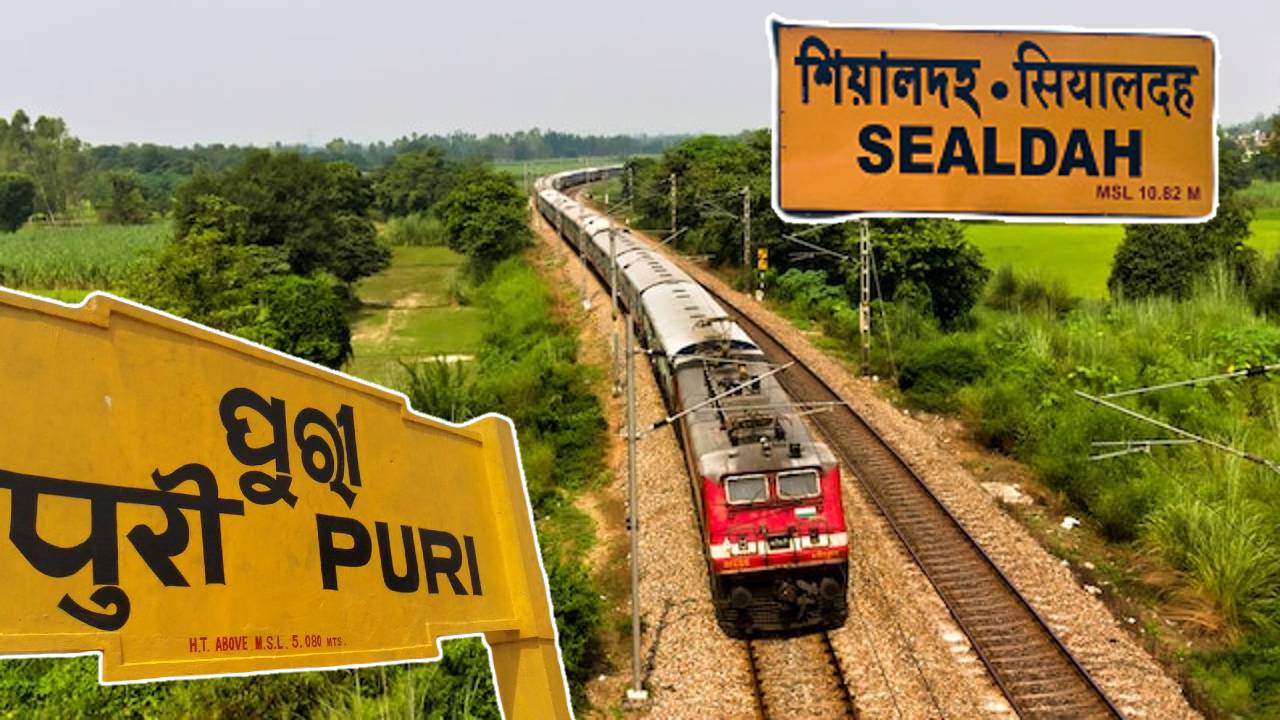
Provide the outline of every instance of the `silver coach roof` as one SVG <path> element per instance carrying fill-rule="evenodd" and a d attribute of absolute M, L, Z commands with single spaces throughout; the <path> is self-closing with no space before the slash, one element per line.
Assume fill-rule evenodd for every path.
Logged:
<path fill-rule="evenodd" d="M 650 320 L 658 343 L 667 356 L 674 359 L 677 355 L 695 353 L 701 345 L 724 340 L 722 334 L 728 327 L 731 346 L 735 348 L 759 349 L 736 323 L 717 323 L 702 326 L 702 321 L 725 317 L 725 312 L 702 287 L 691 281 L 662 284 L 652 287 L 641 296 L 641 302 Z"/>
<path fill-rule="evenodd" d="M 692 282 L 690 278 L 680 269 L 657 253 L 646 248 L 640 248 L 635 252 L 620 260 L 620 268 L 637 294 L 642 294 L 649 288 L 663 283 L 682 282 Z"/>

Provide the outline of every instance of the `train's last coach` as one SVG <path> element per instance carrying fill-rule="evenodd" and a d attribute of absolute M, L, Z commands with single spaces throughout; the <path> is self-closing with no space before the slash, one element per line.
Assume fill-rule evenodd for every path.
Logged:
<path fill-rule="evenodd" d="M 563 195 L 561 189 L 606 178 L 621 168 L 579 169 L 539 180 L 536 206 L 608 284 L 614 263 L 620 300 L 629 308 L 639 337 L 648 350 L 667 408 L 673 416 L 687 411 L 676 424 L 690 471 L 717 618 L 725 632 L 735 637 L 824 629 L 842 625 L 847 614 L 847 538 L 838 465 L 828 447 L 814 438 L 787 393 L 769 372 L 773 370 L 758 347 L 711 296 L 676 265 L 591 208 Z"/>

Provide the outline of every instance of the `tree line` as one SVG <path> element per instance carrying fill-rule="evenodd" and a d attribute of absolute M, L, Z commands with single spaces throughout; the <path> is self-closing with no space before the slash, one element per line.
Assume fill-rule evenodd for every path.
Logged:
<path fill-rule="evenodd" d="M 0 118 L 0 231 L 13 231 L 32 216 L 51 222 L 83 219 L 95 213 L 102 222 L 126 224 L 145 222 L 170 212 L 176 192 L 183 183 L 201 173 L 220 173 L 243 163 L 263 147 L 217 144 L 174 147 L 148 143 L 90 145 L 71 134 L 64 119 L 41 115 L 33 120 L 24 110 L 16 110 L 10 119 Z M 456 161 L 532 160 L 542 158 L 657 153 L 681 139 L 677 136 L 583 135 L 534 129 L 502 134 L 479 135 L 457 132 L 450 134 L 413 134 L 387 142 L 360 143 L 338 138 L 321 147 L 279 143 L 264 149 L 293 153 L 325 162 L 344 162 L 364 173 L 376 173 L 405 154 L 429 151 Z"/>

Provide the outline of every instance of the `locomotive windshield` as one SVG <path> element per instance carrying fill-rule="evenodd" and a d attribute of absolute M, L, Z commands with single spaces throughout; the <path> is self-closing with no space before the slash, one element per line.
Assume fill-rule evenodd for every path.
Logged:
<path fill-rule="evenodd" d="M 745 475 L 727 478 L 725 482 L 726 497 L 729 504 L 748 504 L 768 499 L 767 478 L 763 475 Z"/>
<path fill-rule="evenodd" d="M 818 495 L 820 491 L 818 474 L 811 470 L 782 472 L 777 475 L 778 496 L 784 499 L 806 498 Z"/>

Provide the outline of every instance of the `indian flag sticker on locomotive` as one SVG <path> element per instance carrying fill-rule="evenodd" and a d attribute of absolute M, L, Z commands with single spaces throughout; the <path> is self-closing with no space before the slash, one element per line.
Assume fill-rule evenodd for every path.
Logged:
<path fill-rule="evenodd" d="M 0 573 L 7 585 L 0 607 L 0 654 L 100 652 L 102 680 L 112 682 L 339 667 L 437 658 L 439 637 L 482 633 L 489 644 L 507 717 L 569 717 L 568 702 L 548 596 L 510 422 L 494 415 L 458 427 L 411 411 L 402 395 L 120 299 L 96 293 L 75 307 L 0 289 L 0 398 Z"/>
<path fill-rule="evenodd" d="M 1212 217 L 1216 209 L 1216 47 L 1212 36 L 1187 31 L 1166 33 L 863 27 L 796 23 L 771 16 L 769 24 L 774 64 L 774 209 L 787 221 L 827 221 L 862 216 L 947 216 L 1039 220 L 1087 219 L 1091 221 L 1201 221 Z"/>

